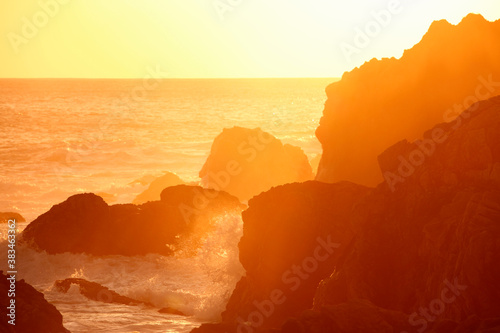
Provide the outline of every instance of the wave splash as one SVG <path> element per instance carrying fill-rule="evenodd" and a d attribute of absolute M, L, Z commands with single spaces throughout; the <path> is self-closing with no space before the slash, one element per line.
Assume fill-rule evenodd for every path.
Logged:
<path fill-rule="evenodd" d="M 66 295 L 53 288 L 54 281 L 69 278 L 81 278 L 98 283 L 122 295 L 141 301 L 153 304 L 156 309 L 147 309 L 143 306 L 138 306 L 146 317 L 142 320 L 151 322 L 151 314 L 156 318 L 158 308 L 171 307 L 191 316 L 188 322 L 214 321 L 220 319 L 220 313 L 224 310 L 231 293 L 244 271 L 238 259 L 238 243 L 242 233 L 242 222 L 240 214 L 224 214 L 215 219 L 213 231 L 201 239 L 197 239 L 198 247 L 194 255 L 186 255 L 190 249 L 180 249 L 174 257 L 167 257 L 156 254 L 129 257 L 125 256 L 93 256 L 85 254 L 74 254 L 68 253 L 52 255 L 24 246 L 17 247 L 18 265 L 18 279 L 23 279 L 45 294 L 46 299 L 56 306 L 70 324 L 72 331 L 77 332 L 103 324 L 110 333 L 113 329 L 105 318 L 99 319 L 99 315 L 106 309 L 112 308 L 111 313 L 131 311 L 137 315 L 137 306 L 128 307 L 121 305 L 113 305 L 87 300 L 80 294 L 77 286 L 72 286 Z M 2 257 L 6 252 L 5 240 L 2 240 Z M 84 312 L 93 316 L 77 316 Z M 150 330 L 142 328 L 147 332 L 156 332 L 154 329 Z M 141 318 L 134 318 L 135 322 L 140 322 Z M 123 312 L 122 317 L 127 318 Z M 185 246 L 190 246 L 188 241 Z"/>

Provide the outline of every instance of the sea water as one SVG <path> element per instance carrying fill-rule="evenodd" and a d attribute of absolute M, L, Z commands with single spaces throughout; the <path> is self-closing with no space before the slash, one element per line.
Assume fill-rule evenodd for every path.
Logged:
<path fill-rule="evenodd" d="M 151 89 L 143 89 L 143 80 L 20 79 L 0 79 L 0 211 L 17 211 L 27 219 L 27 223 L 18 223 L 19 233 L 31 221 L 57 203 L 76 193 L 91 192 L 106 195 L 109 203 L 127 203 L 146 188 L 152 176 L 159 176 L 168 171 L 175 173 L 188 182 L 198 183 L 198 173 L 207 157 L 213 140 L 223 129 L 238 126 L 263 129 L 284 142 L 301 147 L 310 159 L 321 153 L 321 147 L 314 135 L 326 100 L 325 87 L 335 80 L 324 79 L 168 79 Z M 115 256 L 95 257 L 83 254 L 65 254 L 51 255 L 23 246 L 17 248 L 18 278 L 23 278 L 41 292 L 63 314 L 65 327 L 72 332 L 188 332 L 202 322 L 218 320 L 235 285 L 244 272 L 238 261 L 237 245 L 242 231 L 241 216 L 222 215 L 218 219 L 214 233 L 208 236 L 194 256 L 165 257 L 153 254 L 133 257 Z M 78 277 L 99 283 L 125 296 L 151 303 L 154 307 L 115 305 L 86 300 L 80 293 L 77 286 L 72 286 L 66 294 L 52 288 L 55 280 Z M 158 309 L 169 306 L 186 313 L 187 317 L 159 314 Z M 5 224 L 1 227 L 0 257 L 6 258 Z M 0 269 L 6 270 L 6 260 L 0 260 Z"/>

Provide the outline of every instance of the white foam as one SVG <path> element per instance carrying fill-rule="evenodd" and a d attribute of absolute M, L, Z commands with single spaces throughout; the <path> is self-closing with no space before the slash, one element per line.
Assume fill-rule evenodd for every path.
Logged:
<path fill-rule="evenodd" d="M 179 310 L 199 320 L 217 320 L 224 309 L 231 293 L 244 271 L 238 260 L 238 242 L 242 233 L 241 215 L 224 215 L 214 220 L 215 228 L 209 235 L 201 239 L 201 245 L 194 256 L 186 256 L 187 249 L 181 249 L 176 257 L 167 257 L 155 254 L 131 257 L 121 256 L 110 256 L 96 257 L 84 254 L 73 254 L 67 253 L 51 255 L 18 245 L 17 263 L 18 279 L 22 278 L 39 290 L 44 292 L 48 300 L 64 305 L 62 311 L 72 297 L 76 303 L 83 303 L 78 286 L 71 286 L 70 292 L 61 299 L 61 295 L 52 287 L 55 281 L 72 277 L 76 277 L 99 283 L 122 295 L 153 304 L 156 308 L 171 307 Z M 6 247 L 2 243 L 0 256 L 6 256 Z M 6 270 L 5 264 L 1 261 L 0 269 Z M 186 241 L 185 247 L 193 245 Z"/>

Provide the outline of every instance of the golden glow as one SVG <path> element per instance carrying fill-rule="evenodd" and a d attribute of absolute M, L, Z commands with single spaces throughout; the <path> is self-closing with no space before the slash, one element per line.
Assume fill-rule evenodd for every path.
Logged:
<path fill-rule="evenodd" d="M 160 66 L 174 77 L 336 77 L 374 57 L 400 56 L 404 50 L 418 42 L 433 20 L 446 19 L 455 24 L 469 12 L 480 13 L 489 20 L 500 19 L 500 4 L 495 0 L 463 1 L 450 0 L 436 1 L 425 0 L 419 1 L 400 0 L 401 13 L 393 16 L 389 24 L 348 62 L 338 46 L 343 42 L 352 42 L 356 28 L 362 28 L 372 19 L 371 12 L 386 9 L 392 0 L 366 0 L 353 2 L 324 0 L 309 1 L 301 0 L 242 0 L 236 6 L 226 5 L 227 12 L 218 11 L 214 4 L 228 4 L 227 0 L 216 1 L 174 0 L 24 0 L 20 1 L 4 1 L 0 21 L 1 47 L 0 62 L 0 77 L 143 77 L 148 66 Z M 42 11 L 41 4 L 49 4 L 55 1 L 64 2 L 45 23 L 43 14 L 38 16 L 40 27 L 34 37 L 25 38 L 23 34 L 24 18 L 33 23 L 34 16 Z M 23 38 L 23 43 L 13 37 L 13 33 Z"/>

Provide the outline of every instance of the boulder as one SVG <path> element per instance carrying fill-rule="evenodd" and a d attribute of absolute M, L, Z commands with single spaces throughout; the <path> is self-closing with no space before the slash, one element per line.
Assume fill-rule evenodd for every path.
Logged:
<path fill-rule="evenodd" d="M 6 223 L 10 220 L 15 220 L 16 222 L 17 223 L 22 222 L 26 222 L 25 218 L 18 213 L 12 212 L 0 212 L 0 223 Z"/>
<path fill-rule="evenodd" d="M 182 316 L 186 316 L 186 314 L 174 308 L 170 307 L 166 307 L 159 310 L 158 312 L 164 314 L 168 314 Z"/>
<path fill-rule="evenodd" d="M 225 191 L 245 201 L 258 194 L 275 186 L 296 182 L 301 182 L 314 179 L 314 175 L 307 157 L 300 148 L 288 144 L 284 144 L 270 134 L 261 130 L 260 128 L 250 129 L 239 127 L 234 127 L 229 129 L 224 129 L 222 133 L 216 137 L 211 148 L 211 152 L 199 174 L 202 179 L 202 184 L 206 187 Z"/>
<path fill-rule="evenodd" d="M 312 307 L 312 300 L 319 281 L 330 275 L 339 257 L 345 250 L 354 235 L 349 217 L 357 202 L 369 192 L 368 188 L 350 183 L 328 184 L 311 181 L 299 184 L 289 184 L 274 188 L 250 200 L 248 209 L 243 212 L 244 227 L 243 234 L 239 244 L 241 262 L 246 271 L 246 276 L 239 281 L 222 316 L 224 321 L 233 322 L 247 322 L 256 316 L 266 318 L 258 328 L 279 327 L 284 320 L 290 316 L 299 314 L 304 310 Z"/>
<path fill-rule="evenodd" d="M 72 285 L 78 286 L 80 294 L 91 300 L 106 303 L 110 303 L 128 305 L 135 305 L 144 304 L 149 306 L 153 306 L 149 303 L 146 303 L 139 301 L 133 299 L 119 294 L 112 290 L 95 282 L 91 282 L 84 279 L 78 278 L 67 278 L 67 279 L 55 281 L 54 286 L 58 291 L 66 294 Z"/>
<path fill-rule="evenodd" d="M 214 225 L 213 219 L 222 214 L 234 212 L 239 213 L 244 207 L 236 198 L 224 192 L 204 189 L 196 186 L 178 185 L 164 190 L 161 195 L 161 200 L 138 205 L 129 204 L 108 206 L 102 198 L 91 193 L 75 195 L 55 206 L 28 225 L 20 236 L 20 243 L 26 243 L 40 250 L 44 250 L 51 254 L 68 252 L 98 255 L 141 255 L 149 253 L 156 253 L 164 255 L 171 255 L 179 244 L 189 237 L 204 237 Z"/>
<path fill-rule="evenodd" d="M 0 322 L 0 331 L 6 333 L 24 333 L 28 332 L 47 333 L 70 333 L 63 325 L 63 317 L 56 307 L 46 301 L 43 294 L 24 281 L 24 280 L 15 281 L 15 297 L 8 297 L 11 283 L 8 279 L 12 275 L 6 275 L 0 270 L 0 298 L 2 301 L 2 319 Z M 11 310 L 7 309 L 12 299 L 15 299 L 15 326 L 7 322 L 12 319 L 4 314 L 9 314 Z"/>

